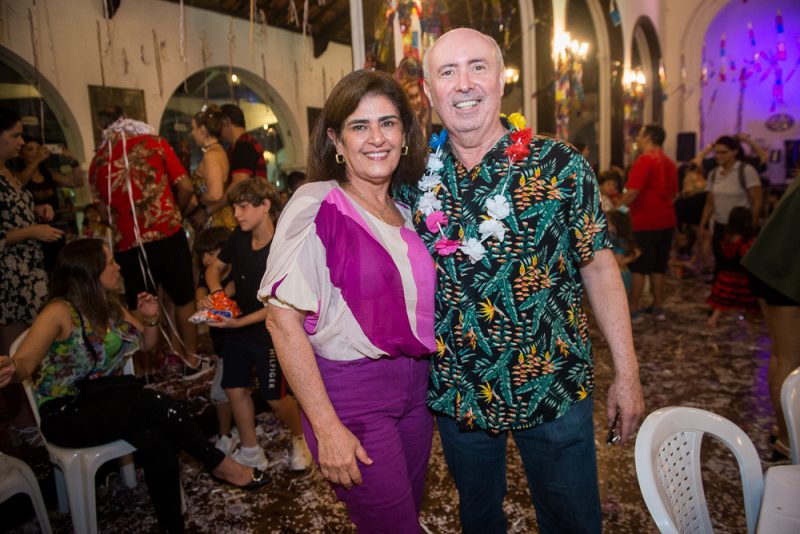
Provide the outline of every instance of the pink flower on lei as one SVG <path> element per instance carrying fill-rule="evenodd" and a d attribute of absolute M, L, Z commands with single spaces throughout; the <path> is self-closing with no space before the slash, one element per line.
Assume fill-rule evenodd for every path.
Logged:
<path fill-rule="evenodd" d="M 442 238 L 435 243 L 434 247 L 437 253 L 442 256 L 447 256 L 452 254 L 458 250 L 460 245 L 461 244 L 459 240 L 451 240 Z"/>
<path fill-rule="evenodd" d="M 441 227 L 447 226 L 448 219 L 446 215 L 441 211 L 438 210 L 431 213 L 426 217 L 425 221 L 427 229 L 431 232 L 434 233 L 438 232 Z"/>

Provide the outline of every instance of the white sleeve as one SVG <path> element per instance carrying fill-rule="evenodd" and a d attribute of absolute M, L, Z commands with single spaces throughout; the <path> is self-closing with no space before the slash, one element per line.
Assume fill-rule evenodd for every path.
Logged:
<path fill-rule="evenodd" d="M 758 186 L 761 186 L 761 181 L 757 171 L 752 165 L 743 162 L 740 164 L 744 165 L 744 171 L 745 185 L 747 189 Z"/>
<path fill-rule="evenodd" d="M 263 302 L 319 314 L 320 296 L 324 291 L 322 276 L 326 274 L 324 248 L 317 237 L 315 221 L 320 205 L 320 199 L 315 195 L 304 194 L 304 187 L 298 190 L 284 209 L 280 217 L 271 245 L 265 273 L 258 294 L 259 299 Z"/>

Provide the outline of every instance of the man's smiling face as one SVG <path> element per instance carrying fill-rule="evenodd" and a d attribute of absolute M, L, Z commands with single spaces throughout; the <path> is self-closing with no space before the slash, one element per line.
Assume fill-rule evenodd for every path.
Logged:
<path fill-rule="evenodd" d="M 498 61 L 496 47 L 483 35 L 473 30 L 461 29 L 453 31 L 439 39 L 429 54 L 427 66 L 426 90 L 438 114 L 451 136 L 457 138 L 462 135 L 478 135 L 490 132 L 497 127 L 501 106 L 504 82 L 501 63 Z"/>

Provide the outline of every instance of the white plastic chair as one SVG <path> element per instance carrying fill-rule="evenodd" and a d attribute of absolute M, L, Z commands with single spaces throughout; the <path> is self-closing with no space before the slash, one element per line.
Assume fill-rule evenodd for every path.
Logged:
<path fill-rule="evenodd" d="M 19 459 L 0 453 L 0 502 L 4 502 L 10 497 L 19 493 L 25 493 L 30 497 L 39 523 L 41 532 L 45 534 L 51 534 L 52 531 L 46 508 L 36 477 L 28 465 Z"/>
<path fill-rule="evenodd" d="M 757 524 L 764 484 L 760 460 L 751 440 L 740 428 L 725 418 L 700 409 L 685 407 L 668 407 L 655 411 L 646 418 L 639 431 L 635 448 L 635 463 L 640 488 L 646 504 L 661 534 L 694 533 L 712 533 L 712 529 L 703 488 L 700 461 L 700 448 L 704 432 L 720 440 L 732 450 L 738 462 L 743 489 L 748 533 L 753 534 Z"/>
<path fill-rule="evenodd" d="M 62 512 L 66 512 L 68 504 L 75 532 L 93 534 L 97 533 L 95 474 L 102 465 L 111 460 L 120 459 L 121 477 L 126 486 L 130 488 L 136 487 L 136 477 L 132 454 L 136 449 L 126 441 L 119 440 L 103 445 L 81 448 L 64 448 L 44 441 L 52 463 L 58 468 L 54 470 L 59 507 Z M 37 398 L 32 383 L 28 378 L 23 384 L 38 426 L 40 422 Z M 27 329 L 13 343 L 9 352 L 13 356 L 27 333 Z M 132 360 L 128 360 L 124 372 L 130 375 L 133 371 Z"/>
<path fill-rule="evenodd" d="M 793 464 L 800 464 L 800 367 L 790 373 L 784 381 L 781 390 L 781 400 L 782 408 L 789 435 L 791 455 L 791 460 Z"/>

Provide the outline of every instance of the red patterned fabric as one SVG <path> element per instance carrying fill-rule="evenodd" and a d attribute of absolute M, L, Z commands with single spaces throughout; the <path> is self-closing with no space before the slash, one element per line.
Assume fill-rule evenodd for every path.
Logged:
<path fill-rule="evenodd" d="M 170 145 L 163 138 L 153 135 L 139 135 L 125 138 L 125 146 L 129 165 L 126 169 L 121 136 L 112 137 L 100 147 L 90 166 L 89 180 L 95 196 L 112 208 L 112 226 L 117 251 L 124 251 L 137 246 L 134 230 L 134 211 L 143 243 L 160 240 L 171 236 L 181 229 L 181 216 L 171 189 L 182 178 L 188 175 Z M 109 146 L 111 146 L 111 193 L 109 199 Z M 129 177 L 135 209 L 132 209 L 127 187 Z"/>

